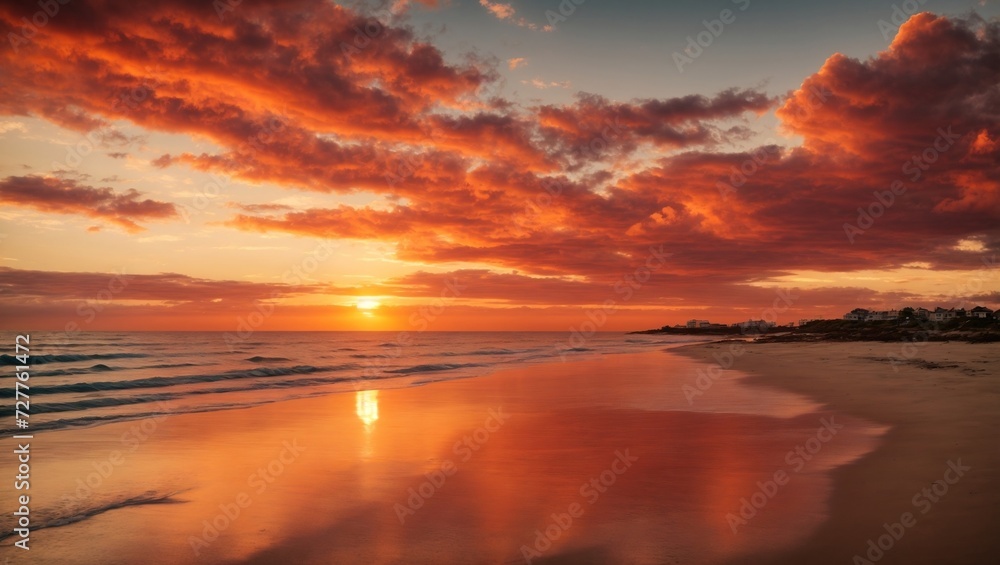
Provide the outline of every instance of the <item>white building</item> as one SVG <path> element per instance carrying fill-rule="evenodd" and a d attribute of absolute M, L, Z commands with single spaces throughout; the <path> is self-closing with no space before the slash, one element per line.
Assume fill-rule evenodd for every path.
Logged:
<path fill-rule="evenodd" d="M 865 317 L 865 321 L 886 321 L 899 319 L 899 310 L 888 310 L 886 311 L 872 311 Z"/>
<path fill-rule="evenodd" d="M 942 308 L 938 307 L 930 315 L 930 319 L 934 321 L 944 321 L 956 318 L 957 314 L 954 309 L 946 310 Z"/>
<path fill-rule="evenodd" d="M 857 308 L 844 315 L 844 320 L 857 321 L 865 321 L 869 315 L 869 311 L 865 309 Z"/>
<path fill-rule="evenodd" d="M 753 329 L 764 330 L 776 327 L 776 322 L 770 322 L 763 320 L 752 320 L 752 319 L 745 322 L 740 322 L 732 325 L 732 327 L 738 327 L 745 330 L 748 329 Z"/>

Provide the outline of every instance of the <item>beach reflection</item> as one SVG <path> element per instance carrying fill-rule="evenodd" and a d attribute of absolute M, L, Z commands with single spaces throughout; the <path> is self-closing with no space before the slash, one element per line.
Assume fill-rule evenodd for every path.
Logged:
<path fill-rule="evenodd" d="M 720 378 L 692 412 L 680 386 L 700 367 L 687 359 L 659 354 L 610 356 L 596 361 L 528 367 L 500 375 L 406 389 L 374 390 L 266 405 L 247 410 L 173 416 L 84 501 L 96 507 L 146 491 L 179 492 L 176 504 L 129 506 L 63 527 L 39 530 L 39 562 L 92 563 L 107 551 L 121 556 L 120 563 L 483 563 L 522 562 L 527 547 L 558 563 L 722 563 L 764 549 L 787 547 L 801 541 L 825 520 L 830 470 L 873 449 L 875 439 L 864 422 L 835 416 L 845 427 L 798 473 L 786 461 L 786 454 L 815 435 L 820 419 L 812 402 L 794 395 L 760 390 Z M 61 467 L 40 478 L 39 511 L 77 489 L 76 478 L 89 476 L 131 423 L 49 434 L 47 444 L 64 455 Z M 726 519 L 781 469 L 794 475 L 736 535 Z M 104 545 L 87 547 L 62 541 L 99 538 Z M 212 539 L 195 555 L 191 539 Z M 570 525 L 566 517 L 575 504 L 583 509 Z M 233 504 L 249 500 L 236 519 Z M 557 531 L 551 540 L 539 538 L 539 532 Z M 159 484 L 165 476 L 184 482 Z"/>
<path fill-rule="evenodd" d="M 356 413 L 358 417 L 365 425 L 366 429 L 370 429 L 379 417 L 378 390 L 360 390 L 356 392 Z"/>

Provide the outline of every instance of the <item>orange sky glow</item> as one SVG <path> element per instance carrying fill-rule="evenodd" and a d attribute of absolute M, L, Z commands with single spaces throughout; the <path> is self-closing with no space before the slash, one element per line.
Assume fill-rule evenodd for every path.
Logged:
<path fill-rule="evenodd" d="M 540 55 L 462 54 L 420 30 L 411 17 L 446 17 L 449 2 L 397 2 L 370 42 L 358 47 L 356 33 L 374 20 L 358 8 L 319 0 L 244 3 L 220 16 L 210 2 L 142 3 L 74 0 L 29 39 L 8 42 L 0 52 L 0 294 L 4 329 L 103 330 L 569 330 L 589 320 L 602 330 L 640 330 L 697 318 L 730 323 L 777 311 L 779 324 L 840 315 L 853 308 L 1000 306 L 1000 118 L 999 25 L 997 21 L 916 13 L 884 48 L 863 59 L 834 52 L 787 91 L 735 84 L 717 89 L 620 100 L 600 93 L 517 95 L 510 86 L 559 90 L 565 77 L 526 78 Z M 481 23 L 559 41 L 559 31 L 491 11 Z M 0 5 L 0 37 L 18 36 L 37 6 Z"/>

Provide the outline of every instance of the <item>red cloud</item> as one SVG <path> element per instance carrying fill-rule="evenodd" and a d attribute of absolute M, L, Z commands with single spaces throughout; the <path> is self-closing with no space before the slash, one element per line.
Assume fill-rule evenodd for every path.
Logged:
<path fill-rule="evenodd" d="M 33 299 L 58 300 L 78 300 L 97 299 L 111 284 L 113 292 L 128 300 L 159 301 L 170 303 L 192 302 L 205 303 L 221 301 L 240 304 L 260 300 L 267 300 L 324 291 L 327 287 L 317 285 L 253 283 L 248 282 L 204 279 L 171 273 L 148 275 L 121 273 L 92 273 L 25 270 L 0 267 L 0 292 L 6 300 L 24 301 Z"/>
<path fill-rule="evenodd" d="M 613 103 L 599 96 L 583 95 L 574 106 L 543 106 L 537 114 L 542 126 L 551 132 L 560 134 L 576 148 L 589 147 L 599 134 L 621 143 L 649 142 L 658 147 L 673 148 L 721 142 L 727 137 L 726 132 L 705 122 L 739 116 L 749 112 L 761 114 L 774 106 L 774 101 L 758 91 L 730 89 L 712 98 L 696 95 L 666 100 L 643 100 L 630 103 Z"/>
<path fill-rule="evenodd" d="M 999 25 L 919 14 L 902 27 L 890 49 L 864 62 L 836 54 L 776 111 L 786 129 L 804 139 L 802 147 L 719 153 L 720 142 L 746 135 L 738 121 L 769 110 L 776 101 L 755 90 L 728 90 L 718 95 L 621 102 L 582 94 L 574 104 L 523 107 L 507 100 L 483 100 L 482 89 L 498 80 L 494 67 L 474 58 L 453 65 L 401 23 L 381 22 L 324 0 L 246 1 L 220 19 L 208 3 L 191 1 L 162 6 L 129 2 L 75 0 L 27 45 L 0 53 L 7 80 L 0 84 L 0 113 L 34 114 L 68 127 L 87 131 L 121 118 L 145 128 L 208 137 L 222 149 L 217 153 L 170 155 L 155 162 L 162 167 L 181 165 L 322 192 L 372 191 L 394 203 L 392 207 L 291 210 L 249 207 L 228 223 L 239 229 L 396 241 L 400 258 L 431 262 L 471 262 L 507 268 L 558 281 L 570 275 L 604 283 L 634 269 L 654 245 L 674 253 L 664 277 L 648 289 L 663 302 L 695 280 L 731 284 L 806 269 L 829 271 L 888 268 L 917 260 L 942 268 L 973 268 L 980 263 L 975 253 L 954 251 L 955 242 L 975 235 L 990 249 L 1000 249 L 1000 129 L 995 108 L 1000 108 Z M 868 209 L 899 180 L 907 186 L 852 245 L 845 236 L 844 223 L 857 223 L 858 207 Z M 33 7 L 0 6 L 0 34 L 12 33 Z"/>
<path fill-rule="evenodd" d="M 0 180 L 0 201 L 12 206 L 30 208 L 48 213 L 73 214 L 107 220 L 131 232 L 136 232 L 145 230 L 136 221 L 174 218 L 177 214 L 174 204 L 148 199 L 140 200 L 141 194 L 133 188 L 120 194 L 107 187 L 95 188 L 79 184 L 73 180 L 36 176 L 11 176 Z"/>
<path fill-rule="evenodd" d="M 889 51 L 863 63 L 836 54 L 784 102 L 778 113 L 786 128 L 806 139 L 803 147 L 790 150 L 767 146 L 747 153 L 689 152 L 667 158 L 611 183 L 613 176 L 605 169 L 575 181 L 502 166 L 483 166 L 464 173 L 459 164 L 433 179 L 417 166 L 409 188 L 400 188 L 412 201 L 389 210 L 340 209 L 293 212 L 282 217 L 242 215 L 231 224 L 242 229 L 286 231 L 304 235 L 377 238 L 399 241 L 399 256 L 413 260 L 485 262 L 547 275 L 621 273 L 649 246 L 666 242 L 676 254 L 670 267 L 675 273 L 726 280 L 768 276 L 793 269 L 847 271 L 863 268 L 896 267 L 919 258 L 942 268 L 974 268 L 980 264 L 975 253 L 954 251 L 954 242 L 970 235 L 982 236 L 988 247 L 997 245 L 1000 205 L 997 200 L 998 123 L 988 108 L 997 95 L 998 70 L 991 63 L 1000 53 L 996 23 L 973 30 L 969 23 L 923 14 L 908 22 Z M 766 110 L 772 101 L 755 91 L 730 91 L 715 96 L 615 104 L 585 95 L 573 107 L 544 106 L 537 111 L 550 159 L 560 159 L 568 171 L 574 169 L 573 152 L 589 157 L 588 145 L 606 129 L 625 152 L 642 143 L 668 147 L 713 142 L 724 132 L 706 121 Z M 866 208 L 900 179 L 909 191 L 892 197 L 894 205 L 853 245 L 845 238 L 844 224 L 857 222 L 858 207 Z M 511 118 L 504 125 L 509 141 L 486 135 L 490 148 L 500 148 L 494 162 L 507 157 L 538 166 L 528 153 L 516 154 L 515 132 L 526 131 L 523 121 Z M 937 142 L 932 168 L 911 161 Z M 939 44 L 947 47 L 928 61 L 922 58 L 925 51 Z M 484 138 L 479 130 L 468 139 Z"/>

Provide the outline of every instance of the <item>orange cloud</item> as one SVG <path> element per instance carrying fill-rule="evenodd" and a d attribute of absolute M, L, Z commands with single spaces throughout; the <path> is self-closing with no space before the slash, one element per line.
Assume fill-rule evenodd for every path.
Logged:
<path fill-rule="evenodd" d="M 123 193 L 116 193 L 109 187 L 98 188 L 82 185 L 73 180 L 33 175 L 29 176 L 10 176 L 0 181 L 0 201 L 10 206 L 29 208 L 48 213 L 71 214 L 106 220 L 133 233 L 146 229 L 135 222 L 172 218 L 178 216 L 174 204 L 148 199 L 140 200 L 142 194 L 133 188 Z"/>
<path fill-rule="evenodd" d="M 287 304 L 285 299 L 373 296 L 386 297 L 377 312 L 379 329 L 407 329 L 414 314 L 440 297 L 445 289 L 457 290 L 462 300 L 447 306 L 447 315 L 435 321 L 435 329 L 513 329 L 521 327 L 526 316 L 535 319 L 534 329 L 565 330 L 570 324 L 579 324 L 588 308 L 614 299 L 615 309 L 605 329 L 629 329 L 660 326 L 671 318 L 682 319 L 693 317 L 730 321 L 759 316 L 777 297 L 774 289 L 724 282 L 711 286 L 671 275 L 652 279 L 636 293 L 627 293 L 628 283 L 615 287 L 610 276 L 594 280 L 576 280 L 559 277 L 532 277 L 517 273 L 495 273 L 482 270 L 462 270 L 445 273 L 418 272 L 375 284 L 338 288 L 322 285 L 262 283 L 202 279 L 175 274 L 137 275 L 122 273 L 84 273 L 20 270 L 0 267 L 0 304 L 8 314 L 0 324 L 4 328 L 28 318 L 39 328 L 128 329 L 234 330 L 239 318 L 254 312 L 268 312 L 259 330 L 346 329 L 356 327 L 359 313 L 353 305 L 333 306 L 319 303 Z M 864 288 L 825 288 L 806 292 L 790 291 L 796 306 L 788 316 L 840 315 L 841 305 L 872 306 L 913 300 L 914 296 L 903 293 L 878 293 Z M 665 311 L 662 296 L 668 290 L 670 299 Z M 393 304 L 406 298 L 407 304 Z"/>
<path fill-rule="evenodd" d="M 525 18 L 517 15 L 515 8 L 510 3 L 498 2 L 493 2 L 489 0 L 479 0 L 480 5 L 484 7 L 488 12 L 501 21 L 507 21 L 515 25 L 535 31 L 552 31 L 554 28 L 550 25 L 539 25 L 529 21 Z"/>
<path fill-rule="evenodd" d="M 996 119 L 1000 25 L 920 14 L 905 24 L 888 50 L 864 62 L 837 54 L 781 101 L 758 90 L 729 89 L 717 94 L 617 102 L 582 92 L 573 103 L 530 106 L 481 94 L 500 79 L 495 64 L 471 57 L 456 65 L 403 24 L 380 21 L 324 0 L 245 1 L 221 20 L 208 3 L 180 3 L 168 7 L 117 0 L 75 0 L 28 45 L 0 52 L 6 79 L 0 86 L 0 115 L 37 116 L 78 131 L 93 131 L 123 119 L 145 129 L 209 138 L 220 150 L 167 154 L 153 163 L 162 167 L 186 167 L 316 192 L 373 193 L 392 205 L 376 208 L 342 206 L 301 210 L 245 205 L 227 223 L 235 229 L 392 242 L 398 258 L 431 263 L 470 262 L 520 272 L 526 279 L 489 273 L 474 275 L 484 285 L 530 300 L 532 285 L 556 290 L 538 296 L 594 297 L 579 285 L 601 286 L 634 269 L 652 246 L 665 245 L 675 256 L 648 290 L 650 304 L 666 304 L 708 279 L 716 290 L 797 270 L 835 271 L 892 268 L 918 259 L 940 269 L 968 269 L 980 264 L 975 253 L 954 251 L 955 242 L 975 236 L 990 253 L 1000 248 L 1000 125 Z M 101 218 L 123 225 L 167 216 L 164 208 L 138 202 L 138 194 L 93 193 L 102 190 L 45 180 L 46 204 L 17 193 L 22 205 L 85 215 L 102 206 Z M 783 128 L 803 139 L 803 146 L 732 150 L 726 143 L 747 140 L 746 120 L 776 107 Z M 843 229 L 899 180 L 907 187 L 852 245 Z M 0 35 L 15 31 L 32 6 L 0 5 Z M 489 2 L 507 20 L 518 16 L 504 4 Z M 72 206 L 78 195 L 94 206 Z"/>

